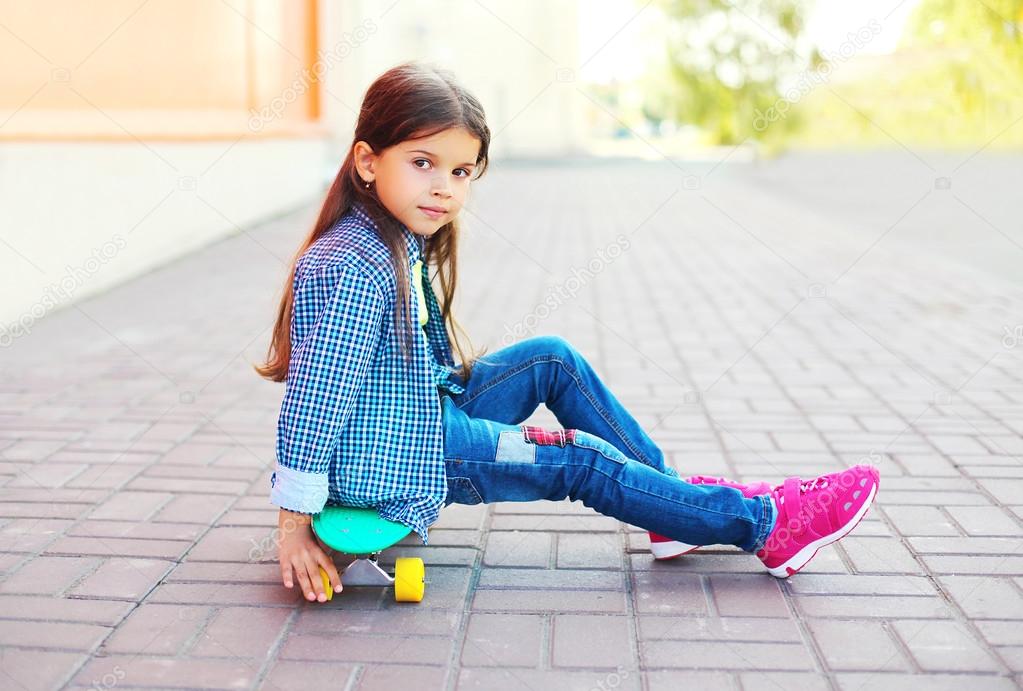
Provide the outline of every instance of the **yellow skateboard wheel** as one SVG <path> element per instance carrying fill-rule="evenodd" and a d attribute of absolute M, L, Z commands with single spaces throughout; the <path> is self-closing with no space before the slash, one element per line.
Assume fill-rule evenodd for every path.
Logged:
<path fill-rule="evenodd" d="M 328 575 L 321 566 L 319 569 L 326 596 L 326 600 L 328 601 L 332 600 L 333 592 L 332 586 Z"/>
<path fill-rule="evenodd" d="M 425 568 L 423 560 L 417 557 L 402 557 L 396 559 L 394 582 L 395 600 L 399 602 L 421 602 L 424 596 L 425 584 Z"/>

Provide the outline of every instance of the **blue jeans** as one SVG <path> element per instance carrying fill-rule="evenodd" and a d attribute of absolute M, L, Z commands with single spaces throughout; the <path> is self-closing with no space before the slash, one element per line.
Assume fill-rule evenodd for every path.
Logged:
<path fill-rule="evenodd" d="M 450 378 L 466 388 L 461 394 L 441 393 L 448 494 L 444 505 L 543 500 L 577 500 L 600 513 L 678 541 L 696 545 L 728 544 L 753 553 L 762 547 L 775 522 L 773 505 L 766 495 L 746 499 L 738 489 L 717 485 L 696 485 L 683 481 L 676 470 L 665 464 L 664 454 L 608 389 L 582 355 L 561 337 L 536 335 L 477 359 L 468 383 L 456 374 Z M 542 403 L 553 413 L 563 428 L 550 430 L 521 424 Z"/>

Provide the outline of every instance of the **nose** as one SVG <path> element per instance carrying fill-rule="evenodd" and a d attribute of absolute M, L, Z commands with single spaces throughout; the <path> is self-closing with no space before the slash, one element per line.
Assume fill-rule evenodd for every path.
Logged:
<path fill-rule="evenodd" d="M 447 198 L 451 196 L 450 186 L 448 185 L 446 177 L 442 175 L 434 177 L 431 182 L 431 194 L 441 198 Z"/>

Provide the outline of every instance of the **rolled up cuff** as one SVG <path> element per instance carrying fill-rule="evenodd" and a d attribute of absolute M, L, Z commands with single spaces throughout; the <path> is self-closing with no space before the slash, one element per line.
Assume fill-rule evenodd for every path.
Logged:
<path fill-rule="evenodd" d="M 299 471 L 282 466 L 278 463 L 276 469 L 271 478 L 270 502 L 282 508 L 290 511 L 308 514 L 316 514 L 323 510 L 328 498 L 328 478 L 326 473 L 312 473 Z"/>

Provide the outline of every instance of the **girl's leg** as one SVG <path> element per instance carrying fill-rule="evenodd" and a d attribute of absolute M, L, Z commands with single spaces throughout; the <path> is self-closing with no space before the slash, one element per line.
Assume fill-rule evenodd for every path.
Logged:
<path fill-rule="evenodd" d="M 444 424 L 444 448 L 449 491 L 444 505 L 455 503 L 471 504 L 504 501 L 577 500 L 600 513 L 689 544 L 730 544 L 752 553 L 762 547 L 775 523 L 772 499 L 765 495 L 747 498 L 737 489 L 720 485 L 694 485 L 629 458 L 609 442 L 580 429 L 545 430 L 534 427 L 521 427 L 469 416 L 446 394 L 441 399 Z"/>
<path fill-rule="evenodd" d="M 477 361 L 468 384 L 456 375 L 451 377 L 466 388 L 465 392 L 451 396 L 453 403 L 470 417 L 481 418 L 509 425 L 518 425 L 535 411 L 540 403 L 544 403 L 563 427 L 577 429 L 605 440 L 627 456 L 673 477 L 678 477 L 677 471 L 666 464 L 661 450 L 606 386 L 583 356 L 563 338 L 556 336 L 535 336 L 483 356 Z"/>

